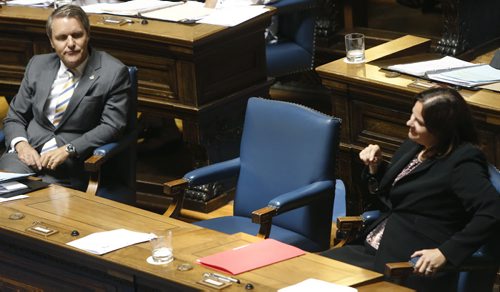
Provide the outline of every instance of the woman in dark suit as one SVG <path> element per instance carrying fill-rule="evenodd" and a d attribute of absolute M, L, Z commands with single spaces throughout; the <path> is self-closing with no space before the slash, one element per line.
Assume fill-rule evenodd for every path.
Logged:
<path fill-rule="evenodd" d="M 457 266 L 489 239 L 500 231 L 500 196 L 490 183 L 486 160 L 482 152 L 477 147 L 478 140 L 469 108 L 460 94 L 453 89 L 437 88 L 419 93 L 411 115 L 407 123 L 409 140 L 404 142 L 388 164 L 383 161 L 380 146 L 371 144 L 359 153 L 360 158 L 367 166 L 363 174 L 372 192 L 376 193 L 383 215 L 368 230 L 360 242 L 324 253 L 326 256 L 383 273 L 385 263 L 406 261 L 413 257 L 420 257 L 415 267 L 415 273 L 405 284 L 420 291 L 456 291 L 457 273 L 443 272 L 439 269 L 446 263 Z"/>

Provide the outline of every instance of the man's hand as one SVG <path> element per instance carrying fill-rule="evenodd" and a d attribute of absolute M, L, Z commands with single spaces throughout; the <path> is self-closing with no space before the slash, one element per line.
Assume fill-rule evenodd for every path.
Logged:
<path fill-rule="evenodd" d="M 428 249 L 416 251 L 411 255 L 411 258 L 420 256 L 420 258 L 417 262 L 414 268 L 414 272 L 419 274 L 426 275 L 432 275 L 441 267 L 446 263 L 446 259 L 439 249 L 435 248 L 436 249 Z"/>
<path fill-rule="evenodd" d="M 38 170 L 39 172 L 42 168 L 42 165 L 41 158 L 39 154 L 28 142 L 24 141 L 20 141 L 15 145 L 15 149 L 18 155 L 18 158 L 24 163 L 32 168 Z"/>
<path fill-rule="evenodd" d="M 65 161 L 69 157 L 69 153 L 66 151 L 65 146 L 63 146 L 56 149 L 50 151 L 44 152 L 41 156 L 41 163 L 42 167 L 50 170 L 54 170 Z"/>

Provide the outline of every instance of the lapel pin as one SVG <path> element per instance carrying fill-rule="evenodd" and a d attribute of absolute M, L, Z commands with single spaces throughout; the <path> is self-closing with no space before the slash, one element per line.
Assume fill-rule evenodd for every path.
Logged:
<path fill-rule="evenodd" d="M 93 80 L 95 78 L 94 75 L 92 75 L 88 78 L 91 80 Z"/>

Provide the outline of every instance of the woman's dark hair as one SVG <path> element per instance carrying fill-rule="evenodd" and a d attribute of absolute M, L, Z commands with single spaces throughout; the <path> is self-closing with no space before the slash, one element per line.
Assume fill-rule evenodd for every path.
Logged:
<path fill-rule="evenodd" d="M 436 137 L 437 143 L 424 153 L 424 157 L 442 157 L 447 155 L 453 151 L 457 146 L 467 142 L 478 145 L 478 136 L 474 124 L 471 112 L 465 100 L 456 90 L 448 88 L 433 88 L 417 94 L 416 99 L 423 104 L 422 114 L 427 130 Z"/>
<path fill-rule="evenodd" d="M 83 9 L 79 6 L 73 5 L 63 5 L 54 10 L 47 20 L 46 27 L 46 32 L 50 40 L 52 36 L 52 25 L 53 19 L 58 18 L 65 18 L 65 17 L 77 19 L 82 25 L 87 34 L 90 35 L 90 23 L 87 15 Z"/>

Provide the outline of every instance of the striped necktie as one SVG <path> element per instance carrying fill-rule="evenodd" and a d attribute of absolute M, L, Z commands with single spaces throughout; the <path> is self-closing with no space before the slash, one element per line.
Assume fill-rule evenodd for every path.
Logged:
<path fill-rule="evenodd" d="M 69 68 L 65 73 L 65 78 L 60 78 L 54 82 L 54 86 L 51 92 L 51 98 L 55 103 L 55 112 L 51 120 L 54 126 L 57 126 L 60 122 L 72 96 L 78 80 L 73 72 Z"/>

